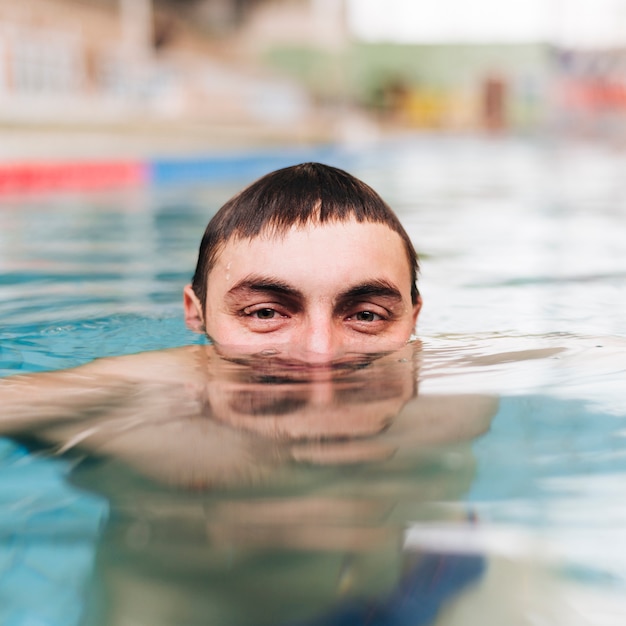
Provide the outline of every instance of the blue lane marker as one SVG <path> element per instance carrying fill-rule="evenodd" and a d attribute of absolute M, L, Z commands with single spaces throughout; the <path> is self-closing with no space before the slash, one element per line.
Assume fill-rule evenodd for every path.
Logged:
<path fill-rule="evenodd" d="M 242 179 L 252 180 L 274 170 L 307 161 L 320 161 L 332 165 L 342 166 L 340 151 L 330 145 L 312 148 L 270 150 L 254 153 L 213 156 L 207 156 L 154 159 L 148 164 L 148 178 L 152 184 L 158 186 L 235 180 Z"/>

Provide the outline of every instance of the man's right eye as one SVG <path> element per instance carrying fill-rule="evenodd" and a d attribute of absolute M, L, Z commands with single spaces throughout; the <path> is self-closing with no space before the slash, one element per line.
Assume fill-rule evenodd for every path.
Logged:
<path fill-rule="evenodd" d="M 278 303 L 260 303 L 256 304 L 252 304 L 240 310 L 238 314 L 243 318 L 243 322 L 250 331 L 257 332 L 272 332 L 283 328 L 292 316 L 292 312 L 286 307 Z"/>

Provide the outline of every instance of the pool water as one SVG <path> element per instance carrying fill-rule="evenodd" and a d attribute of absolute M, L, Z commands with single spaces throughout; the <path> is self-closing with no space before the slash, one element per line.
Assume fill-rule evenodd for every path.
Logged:
<path fill-rule="evenodd" d="M 133 389 L 134 411 L 111 422 L 90 414 L 84 423 L 104 434 L 97 446 L 59 445 L 46 429 L 0 443 L 0 623 L 8 625 L 167 625 L 345 624 L 622 625 L 626 616 L 626 506 L 626 320 L 626 203 L 625 154 L 603 145 L 510 139 L 418 137 L 372 146 L 345 147 L 301 156 L 341 166 L 371 184 L 398 212 L 422 257 L 420 287 L 425 302 L 414 351 L 333 380 L 324 410 L 347 423 L 378 423 L 377 404 L 394 406 L 398 418 L 379 435 L 353 442 L 337 431 L 333 445 L 268 443 L 247 421 L 217 418 L 207 439 L 193 424 L 173 438 L 168 420 L 154 419 L 166 402 L 177 404 L 176 385 Z M 109 194 L 3 198 L 0 204 L 0 373 L 4 376 L 72 367 L 102 357 L 206 343 L 183 326 L 180 292 L 193 271 L 198 243 L 208 218 L 234 192 L 261 173 L 258 160 L 241 159 L 212 179 Z M 297 430 L 320 400 L 316 386 L 254 380 L 244 366 L 231 366 L 215 377 L 221 390 L 244 412 L 282 411 L 285 427 Z"/>

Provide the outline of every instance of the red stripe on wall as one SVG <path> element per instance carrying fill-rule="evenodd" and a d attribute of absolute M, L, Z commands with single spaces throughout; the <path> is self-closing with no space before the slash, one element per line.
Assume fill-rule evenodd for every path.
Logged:
<path fill-rule="evenodd" d="M 136 162 L 114 161 L 116 162 L 76 162 L 0 164 L 0 194 L 27 192 L 66 191 L 94 191 L 138 186 L 146 183 L 148 178 L 148 167 L 142 163 Z"/>

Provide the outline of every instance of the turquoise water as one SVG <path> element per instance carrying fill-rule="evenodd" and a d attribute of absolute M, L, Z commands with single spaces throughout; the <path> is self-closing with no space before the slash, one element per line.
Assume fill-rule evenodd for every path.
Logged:
<path fill-rule="evenodd" d="M 289 461 L 280 445 L 269 450 L 248 441 L 235 480 L 193 489 L 163 480 L 160 465 L 115 445 L 114 435 L 105 450 L 73 447 L 63 454 L 53 437 L 4 439 L 0 445 L 0 624 L 623 624 L 626 559 L 626 186 L 622 153 L 598 145 L 532 143 L 514 140 L 415 139 L 375 147 L 324 151 L 325 161 L 348 169 L 377 189 L 399 213 L 422 257 L 420 289 L 426 301 L 417 331 L 424 345 L 408 360 L 367 370 L 334 384 L 335 405 L 363 413 L 376 402 L 371 390 L 407 379 L 399 397 L 418 381 L 418 400 L 409 400 L 396 421 L 375 443 L 379 449 L 350 449 L 364 457 L 345 462 L 346 448 L 322 450 L 334 460 L 319 461 L 310 448 L 289 449 Z M 199 239 L 209 216 L 256 173 L 241 165 L 222 180 L 95 196 L 4 198 L 0 205 L 0 371 L 2 375 L 69 368 L 100 357 L 204 343 L 184 327 L 181 314 L 181 287 L 190 280 Z M 230 370 L 220 379 L 225 389 L 235 379 L 234 396 L 260 402 L 278 399 L 296 413 L 309 398 L 307 388 L 264 387 L 261 401 Z M 146 432 L 160 432 L 162 424 L 143 423 Z M 147 395 L 134 417 L 152 406 Z M 401 429 L 416 425 L 412 439 Z"/>

